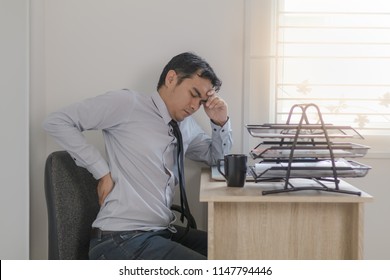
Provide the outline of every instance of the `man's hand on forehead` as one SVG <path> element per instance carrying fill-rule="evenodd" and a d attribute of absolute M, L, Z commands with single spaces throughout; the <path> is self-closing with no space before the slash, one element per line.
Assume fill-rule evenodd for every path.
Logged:
<path fill-rule="evenodd" d="M 212 109 L 214 106 L 209 107 L 211 106 L 209 105 L 214 105 L 213 102 L 214 104 L 213 99 L 214 101 L 217 97 L 216 92 L 214 89 L 209 90 L 206 94 L 207 96 L 207 99 L 205 103 L 204 101 L 204 105 L 208 108 Z"/>

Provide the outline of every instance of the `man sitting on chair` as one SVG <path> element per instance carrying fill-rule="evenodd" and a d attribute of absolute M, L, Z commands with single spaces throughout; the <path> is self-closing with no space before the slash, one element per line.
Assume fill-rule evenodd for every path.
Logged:
<path fill-rule="evenodd" d="M 78 166 L 86 167 L 99 182 L 97 189 L 101 208 L 94 222 L 89 254 L 91 259 L 205 259 L 207 255 L 207 235 L 204 231 L 196 230 L 186 231 L 183 227 L 174 226 L 175 216 L 170 209 L 177 183 L 183 184 L 180 158 L 176 156 L 177 150 L 192 160 L 204 162 L 211 165 L 230 151 L 232 144 L 232 138 L 227 105 L 217 94 L 222 83 L 207 62 L 193 53 L 182 53 L 172 58 L 162 71 L 156 91 L 151 95 L 145 95 L 128 90 L 113 91 L 69 106 L 49 115 L 44 123 L 44 127 L 73 158 Z M 83 134 L 84 130 L 102 130 L 108 158 L 107 162 L 95 147 L 87 143 Z M 191 116 L 202 106 L 210 119 L 211 129 L 211 137 L 204 132 Z M 179 137 L 174 129 L 176 122 L 180 128 Z M 181 197 L 186 200 L 184 192 Z M 184 210 L 189 211 L 187 206 Z"/>

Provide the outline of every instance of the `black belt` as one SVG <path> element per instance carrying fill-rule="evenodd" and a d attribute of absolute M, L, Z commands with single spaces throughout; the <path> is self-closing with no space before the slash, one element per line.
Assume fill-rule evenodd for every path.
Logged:
<path fill-rule="evenodd" d="M 108 235 L 112 235 L 124 233 L 130 233 L 134 234 L 139 233 L 144 233 L 145 231 L 138 230 L 128 231 L 105 231 L 101 230 L 98 228 L 92 228 L 91 233 L 91 240 L 92 238 L 96 238 L 100 239 Z"/>

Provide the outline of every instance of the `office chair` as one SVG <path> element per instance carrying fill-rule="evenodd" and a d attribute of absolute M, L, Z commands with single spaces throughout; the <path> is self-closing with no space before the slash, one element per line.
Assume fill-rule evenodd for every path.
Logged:
<path fill-rule="evenodd" d="M 96 217 L 100 207 L 98 203 L 97 186 L 98 181 L 94 179 L 92 175 L 87 169 L 77 166 L 69 154 L 65 151 L 57 151 L 50 154 L 46 160 L 45 173 L 45 183 L 44 183 L 48 217 L 48 256 L 50 260 L 67 259 L 88 259 L 89 244 L 90 238 L 91 226 Z M 197 226 L 194 217 L 186 217 L 187 226 L 196 229 Z M 180 212 L 180 207 L 173 204 L 171 210 Z"/>

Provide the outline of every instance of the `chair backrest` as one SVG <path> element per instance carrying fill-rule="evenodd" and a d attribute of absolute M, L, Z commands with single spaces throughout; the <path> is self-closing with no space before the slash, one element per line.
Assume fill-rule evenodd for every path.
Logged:
<path fill-rule="evenodd" d="M 99 210 L 97 191 L 97 182 L 87 169 L 77 166 L 69 154 L 65 151 L 57 151 L 50 154 L 46 160 L 45 173 L 45 191 L 48 215 L 49 253 L 49 259 L 88 259 L 89 243 L 91 230 L 91 226 Z M 196 229 L 197 227 L 194 216 L 186 216 L 186 221 L 189 227 Z M 180 207 L 176 205 L 172 205 L 172 210 L 181 213 Z"/>
<path fill-rule="evenodd" d="M 91 226 L 99 210 L 97 191 L 96 187 L 98 182 L 93 177 L 89 171 L 76 165 L 70 155 L 65 151 L 56 151 L 49 155 L 46 161 L 45 172 L 45 191 L 48 215 L 49 237 L 49 259 L 88 259 L 88 255 Z"/>

